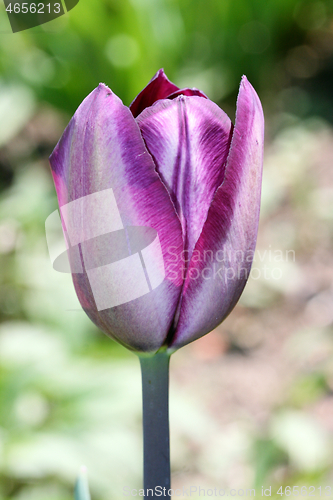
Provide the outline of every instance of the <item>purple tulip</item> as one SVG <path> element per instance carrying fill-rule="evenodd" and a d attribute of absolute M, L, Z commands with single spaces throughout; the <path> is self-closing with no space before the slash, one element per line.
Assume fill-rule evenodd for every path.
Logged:
<path fill-rule="evenodd" d="M 244 75 L 241 81 L 238 97 L 235 126 L 221 109 L 197 89 L 178 89 L 160 69 L 147 86 L 135 99 L 129 108 L 104 84 L 100 84 L 80 105 L 51 156 L 50 160 L 61 212 L 64 232 L 67 238 L 74 285 L 82 307 L 91 319 L 101 330 L 130 349 L 140 352 L 154 352 L 164 346 L 174 350 L 209 332 L 225 319 L 238 301 L 249 275 L 256 242 L 259 214 L 263 153 L 264 120 L 260 99 Z M 142 285 L 140 271 L 147 281 Z M 114 293 L 115 302 L 110 301 Z"/>

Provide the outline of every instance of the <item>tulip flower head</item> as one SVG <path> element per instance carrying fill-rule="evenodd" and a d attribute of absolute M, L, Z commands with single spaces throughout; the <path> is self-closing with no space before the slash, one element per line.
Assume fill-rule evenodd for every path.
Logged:
<path fill-rule="evenodd" d="M 82 102 L 50 157 L 75 289 L 82 307 L 89 317 L 102 331 L 130 349 L 142 353 L 153 353 L 164 347 L 172 351 L 206 334 L 223 321 L 238 301 L 249 275 L 256 242 L 259 214 L 263 155 L 264 120 L 260 100 L 245 76 L 241 80 L 234 126 L 224 111 L 197 89 L 178 89 L 160 69 L 128 108 L 106 85 L 101 84 Z"/>

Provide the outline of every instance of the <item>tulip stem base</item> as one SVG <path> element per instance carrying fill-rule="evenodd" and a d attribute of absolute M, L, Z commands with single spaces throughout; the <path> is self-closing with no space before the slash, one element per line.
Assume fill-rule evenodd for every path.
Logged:
<path fill-rule="evenodd" d="M 168 394 L 169 382 L 169 363 L 170 355 L 165 352 L 160 352 L 151 357 L 140 357 L 142 380 L 143 406 L 144 470 L 144 484 L 145 496 L 155 499 L 162 497 L 165 499 L 171 498 L 167 493 L 170 488 L 170 459 L 169 436 Z"/>

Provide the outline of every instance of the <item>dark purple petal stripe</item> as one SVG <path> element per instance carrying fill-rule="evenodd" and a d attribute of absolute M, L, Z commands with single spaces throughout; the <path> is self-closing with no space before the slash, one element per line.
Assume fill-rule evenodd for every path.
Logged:
<path fill-rule="evenodd" d="M 169 192 L 181 221 L 187 253 L 186 257 L 190 256 L 200 234 L 208 212 L 214 193 L 223 180 L 226 160 L 228 152 L 231 127 L 231 121 L 223 111 L 215 104 L 207 99 L 195 96 L 190 97 L 180 96 L 173 100 L 161 100 L 145 110 L 136 118 L 148 149 L 155 161 L 157 170 Z"/>

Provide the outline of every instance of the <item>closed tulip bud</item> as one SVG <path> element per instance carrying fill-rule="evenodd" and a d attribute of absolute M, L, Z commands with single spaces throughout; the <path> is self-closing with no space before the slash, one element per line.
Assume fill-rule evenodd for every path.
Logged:
<path fill-rule="evenodd" d="M 50 157 L 52 172 L 56 188 L 75 290 L 85 312 L 102 331 L 130 349 L 140 353 L 153 353 L 164 347 L 172 351 L 206 334 L 223 321 L 238 301 L 249 275 L 256 242 L 259 215 L 263 152 L 264 120 L 260 100 L 245 76 L 241 80 L 234 126 L 224 111 L 197 89 L 178 89 L 160 70 L 128 108 L 106 85 L 101 84 L 82 102 Z"/>

